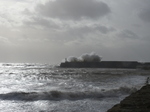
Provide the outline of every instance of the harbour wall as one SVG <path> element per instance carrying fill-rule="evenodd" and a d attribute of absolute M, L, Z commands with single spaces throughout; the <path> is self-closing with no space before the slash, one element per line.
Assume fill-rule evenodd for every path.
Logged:
<path fill-rule="evenodd" d="M 101 61 L 99 62 L 65 62 L 60 64 L 60 67 L 71 68 L 123 68 L 134 69 L 140 66 L 144 66 L 142 64 L 136 61 Z"/>

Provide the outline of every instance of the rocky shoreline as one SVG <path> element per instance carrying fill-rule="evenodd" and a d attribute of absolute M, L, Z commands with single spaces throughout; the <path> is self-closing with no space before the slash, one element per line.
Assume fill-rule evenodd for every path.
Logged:
<path fill-rule="evenodd" d="M 139 90 L 127 97 L 118 104 L 117 104 L 107 111 L 108 112 L 150 112 L 150 84 L 148 84 L 144 86 Z"/>

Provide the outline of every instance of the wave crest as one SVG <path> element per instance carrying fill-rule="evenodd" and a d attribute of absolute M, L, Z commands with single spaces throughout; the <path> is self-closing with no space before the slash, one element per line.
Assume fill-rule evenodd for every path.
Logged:
<path fill-rule="evenodd" d="M 121 88 L 108 90 L 103 89 L 100 91 L 74 91 L 76 92 L 61 91 L 55 90 L 47 92 L 13 92 L 4 94 L 0 94 L 0 99 L 7 100 L 24 100 L 28 101 L 41 100 L 66 100 L 64 99 L 72 100 L 89 99 L 97 99 L 97 100 L 101 98 L 112 97 L 117 97 L 121 95 L 124 95 L 131 94 L 131 93 L 136 91 L 137 90 L 136 88 L 120 87 Z"/>

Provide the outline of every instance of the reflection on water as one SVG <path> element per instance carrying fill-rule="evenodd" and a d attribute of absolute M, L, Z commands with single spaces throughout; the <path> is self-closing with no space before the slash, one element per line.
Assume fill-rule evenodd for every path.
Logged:
<path fill-rule="evenodd" d="M 11 112 L 13 111 L 18 112 L 22 111 L 26 112 L 33 111 L 42 112 L 44 111 L 71 112 L 75 111 L 80 112 L 104 112 L 108 109 L 113 105 L 117 103 L 126 96 L 140 88 L 145 82 L 147 77 L 150 76 L 148 71 L 132 69 L 128 70 L 129 69 L 109 69 L 87 68 L 89 69 L 83 68 L 79 69 L 67 68 L 60 68 L 47 64 L 37 64 L 31 63 L 25 64 L 21 63 L 17 64 L 5 64 L 1 63 L 0 66 L 0 111 L 7 112 Z"/>

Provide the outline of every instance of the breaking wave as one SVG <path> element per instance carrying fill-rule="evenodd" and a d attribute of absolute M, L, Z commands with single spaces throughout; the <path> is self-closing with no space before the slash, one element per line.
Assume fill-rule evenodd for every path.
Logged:
<path fill-rule="evenodd" d="M 121 88 L 108 90 L 103 89 L 99 91 L 77 91 L 73 92 L 61 91 L 55 90 L 47 92 L 13 92 L 4 94 L 0 94 L 0 99 L 5 100 L 16 100 L 29 101 L 46 100 L 66 100 L 64 99 L 72 100 L 89 99 L 93 99 L 97 100 L 101 98 L 114 97 L 118 97 L 122 95 L 127 95 L 132 93 L 138 90 L 135 88 L 123 87 L 119 87 Z"/>
<path fill-rule="evenodd" d="M 80 55 L 82 56 L 77 57 L 73 56 L 69 56 L 68 58 L 62 60 L 62 62 L 66 61 L 64 62 L 68 61 L 66 62 L 100 62 L 102 58 L 102 57 L 99 56 L 95 53 L 93 52 L 89 54 L 87 53 Z"/>

